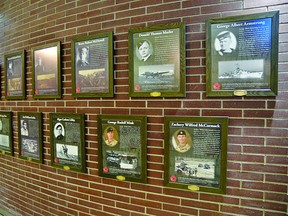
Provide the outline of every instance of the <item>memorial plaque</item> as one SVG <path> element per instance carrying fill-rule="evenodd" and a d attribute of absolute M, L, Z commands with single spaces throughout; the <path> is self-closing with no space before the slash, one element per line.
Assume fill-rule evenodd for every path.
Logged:
<path fill-rule="evenodd" d="M 84 129 L 84 114 L 57 113 L 50 113 L 50 130 L 51 152 L 51 162 L 52 166 L 61 169 L 79 172 L 86 172 L 85 146 Z"/>
<path fill-rule="evenodd" d="M 43 154 L 42 131 L 42 114 L 40 113 L 18 112 L 18 126 L 19 148 L 18 146 L 19 154 L 19 158 L 33 162 L 39 163 L 43 163 Z"/>
<path fill-rule="evenodd" d="M 98 115 L 98 126 L 99 160 L 99 175 L 105 177 L 112 178 L 124 181 L 130 181 L 146 183 L 147 168 L 146 161 L 146 122 L 146 117 L 142 116 L 130 116 L 108 115 Z"/>
<path fill-rule="evenodd" d="M 10 54 L 8 54 L 4 56 L 5 78 L 5 90 L 6 98 L 9 99 L 25 99 L 26 94 L 25 75 L 25 51 L 23 50 L 24 51 L 20 51 Z"/>
<path fill-rule="evenodd" d="M 129 77 L 130 97 L 184 97 L 186 90 L 186 80 L 185 37 L 185 27 L 183 23 L 174 23 L 170 24 L 149 27 L 129 29 Z"/>
<path fill-rule="evenodd" d="M 227 136 L 228 118 L 224 117 L 165 117 L 165 176 L 164 180 L 166 186 L 189 190 L 204 191 L 216 193 L 225 193 L 226 189 L 226 174 L 227 152 Z"/>
<path fill-rule="evenodd" d="M 114 94 L 113 89 L 113 36 L 111 32 L 73 39 L 71 44 L 72 52 L 73 78 L 73 95 L 75 98 L 80 97 L 113 97 Z"/>
<path fill-rule="evenodd" d="M 13 146 L 13 138 L 12 119 L 12 112 L 6 111 L 0 111 L 0 153 L 13 156 L 14 155 Z"/>
<path fill-rule="evenodd" d="M 220 18 L 207 20 L 206 25 L 206 43 L 207 47 L 206 58 L 206 84 L 207 96 L 276 96 L 278 91 L 278 45 L 279 11 L 273 11 L 264 13 Z"/>
<path fill-rule="evenodd" d="M 60 42 L 54 43 L 33 48 L 32 51 L 32 64 L 33 62 L 32 70 L 33 72 L 32 77 L 33 81 L 32 83 L 33 89 L 32 94 L 35 99 L 44 98 L 61 98 L 61 59 Z"/>

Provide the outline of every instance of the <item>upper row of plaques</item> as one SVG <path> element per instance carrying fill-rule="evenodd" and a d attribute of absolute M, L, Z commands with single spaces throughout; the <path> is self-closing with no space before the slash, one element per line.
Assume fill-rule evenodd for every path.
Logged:
<path fill-rule="evenodd" d="M 278 45 L 279 11 L 273 11 L 264 13 L 212 19 L 206 21 L 206 96 L 276 96 L 278 87 Z M 134 97 L 186 97 L 186 53 L 185 26 L 183 22 L 129 29 L 129 96 Z M 72 55 L 72 93 L 75 98 L 88 97 L 114 97 L 113 78 L 113 32 L 99 34 L 73 39 L 71 43 Z M 61 47 L 60 42 L 50 44 L 32 48 L 32 94 L 35 99 L 46 98 L 61 98 Z M 25 50 L 4 55 L 5 81 L 5 89 L 6 99 L 25 99 L 26 94 L 25 75 Z"/>

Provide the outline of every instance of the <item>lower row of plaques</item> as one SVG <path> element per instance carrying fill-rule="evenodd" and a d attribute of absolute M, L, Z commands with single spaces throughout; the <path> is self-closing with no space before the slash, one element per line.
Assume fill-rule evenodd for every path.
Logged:
<path fill-rule="evenodd" d="M 225 194 L 226 190 L 227 141 L 228 137 L 228 117 L 214 117 L 166 116 L 164 120 L 164 186 L 195 191 L 202 191 Z M 98 153 L 99 176 L 125 181 L 147 183 L 147 116 L 119 115 L 98 115 Z M 49 113 L 50 119 L 49 123 L 50 133 L 51 165 L 61 169 L 85 173 L 86 169 L 85 136 L 85 114 L 57 113 Z M 42 113 L 36 113 L 18 112 L 18 152 L 19 158 L 36 163 L 43 163 L 42 118 Z M 14 156 L 13 143 L 12 112 L 1 111 L 0 116 L 0 153 Z"/>

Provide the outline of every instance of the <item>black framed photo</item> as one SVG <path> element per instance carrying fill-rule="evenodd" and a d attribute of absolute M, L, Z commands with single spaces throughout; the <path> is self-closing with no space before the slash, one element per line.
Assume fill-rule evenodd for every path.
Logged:
<path fill-rule="evenodd" d="M 33 48 L 32 49 L 32 85 L 33 89 L 32 94 L 34 99 L 47 98 L 61 98 L 61 57 L 60 42 L 57 42 L 49 44 Z"/>
<path fill-rule="evenodd" d="M 100 34 L 73 39 L 71 43 L 72 54 L 73 76 L 72 83 L 73 89 L 73 95 L 75 98 L 80 97 L 113 97 L 114 93 L 113 88 L 113 37 L 112 32 Z"/>
<path fill-rule="evenodd" d="M 19 112 L 17 113 L 18 117 L 18 133 L 19 145 L 18 143 L 19 158 L 30 161 L 38 163 L 43 163 L 43 154 L 42 131 L 42 113 Z"/>
<path fill-rule="evenodd" d="M 51 165 L 54 167 L 66 170 L 74 171 L 79 172 L 86 172 L 85 146 L 85 137 L 84 114 L 56 113 L 50 113 L 50 131 L 51 153 Z"/>
<path fill-rule="evenodd" d="M 13 145 L 13 137 L 12 118 L 12 112 L 8 111 L 0 111 L 0 152 L 3 154 L 14 156 Z"/>
<path fill-rule="evenodd" d="M 98 145 L 99 153 L 99 176 L 113 178 L 122 181 L 129 181 L 146 183 L 147 170 L 146 159 L 147 146 L 146 139 L 146 125 L 147 121 L 145 116 L 132 116 L 110 115 L 98 115 L 98 139 L 99 147 Z"/>
<path fill-rule="evenodd" d="M 6 99 L 25 99 L 26 95 L 26 87 L 25 82 L 26 84 L 25 73 L 25 52 L 23 49 L 22 51 L 18 51 L 10 54 L 4 55 L 4 66 L 5 70 L 4 74 L 5 82 L 5 89 Z"/>
<path fill-rule="evenodd" d="M 278 50 L 279 16 L 279 11 L 272 11 L 270 12 L 212 19 L 206 21 L 206 89 L 208 97 L 223 96 L 276 96 L 278 91 Z"/>
<path fill-rule="evenodd" d="M 184 23 L 169 23 L 171 24 L 166 24 L 149 27 L 144 27 L 129 29 L 129 93 L 131 97 L 185 97 L 186 91 L 186 68 L 185 35 L 185 27 Z"/>
<path fill-rule="evenodd" d="M 226 193 L 227 146 L 228 134 L 228 117 L 193 117 L 177 116 L 175 117 L 164 117 L 165 137 L 165 157 L 164 161 L 165 167 L 164 180 L 165 186 L 187 190 L 196 191 L 202 191 L 222 194 Z"/>

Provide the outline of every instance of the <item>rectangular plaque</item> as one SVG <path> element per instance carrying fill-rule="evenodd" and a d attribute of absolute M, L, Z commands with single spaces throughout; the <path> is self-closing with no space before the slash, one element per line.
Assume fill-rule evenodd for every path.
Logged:
<path fill-rule="evenodd" d="M 50 130 L 51 152 L 51 165 L 61 169 L 74 171 L 81 172 L 86 172 L 85 146 L 84 125 L 84 114 L 57 113 L 50 113 Z"/>
<path fill-rule="evenodd" d="M 135 97 L 184 97 L 186 90 L 186 79 L 185 38 L 185 28 L 184 23 L 171 23 L 173 24 L 157 25 L 157 26 L 129 29 L 129 90 L 130 96 Z"/>
<path fill-rule="evenodd" d="M 164 181 L 166 186 L 195 191 L 203 191 L 217 193 L 225 193 L 226 189 L 226 174 L 227 152 L 228 126 L 228 118 L 224 117 L 184 117 L 165 117 L 165 168 Z"/>
<path fill-rule="evenodd" d="M 113 97 L 114 94 L 113 89 L 113 37 L 112 32 L 110 32 L 79 38 L 73 39 L 71 43 L 72 53 L 73 77 L 73 95 L 75 98 L 80 97 Z"/>
<path fill-rule="evenodd" d="M 99 175 L 104 177 L 115 178 L 124 181 L 130 181 L 146 183 L 147 168 L 146 161 L 146 117 L 142 116 L 131 116 L 109 115 L 98 115 L 98 121 L 99 165 Z"/>
<path fill-rule="evenodd" d="M 13 139 L 12 120 L 12 112 L 4 111 L 0 111 L 0 152 L 3 154 L 11 155 L 12 156 L 14 155 L 13 146 Z"/>
<path fill-rule="evenodd" d="M 5 90 L 6 98 L 9 99 L 25 99 L 26 94 L 25 75 L 25 51 L 23 50 L 24 51 L 19 51 L 14 53 L 8 54 L 4 56 L 5 78 Z"/>
<path fill-rule="evenodd" d="M 32 76 L 32 83 L 33 89 L 32 94 L 34 98 L 61 98 L 61 59 L 60 42 L 50 44 L 37 47 L 32 49 L 32 64 L 33 62 L 32 71 L 33 71 Z"/>
<path fill-rule="evenodd" d="M 211 19 L 206 21 L 206 43 L 207 47 L 206 58 L 206 76 L 207 74 L 206 84 L 207 96 L 276 96 L 278 91 L 278 45 L 279 11 L 272 11 L 263 13 Z"/>
<path fill-rule="evenodd" d="M 19 158 L 30 161 L 38 163 L 43 163 L 43 158 L 42 129 L 42 115 L 43 114 L 39 113 L 18 112 L 18 127 L 19 147 L 18 146 L 19 153 Z"/>

